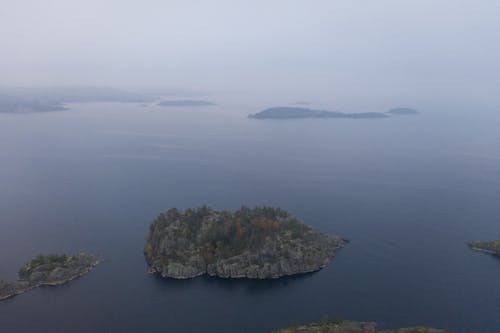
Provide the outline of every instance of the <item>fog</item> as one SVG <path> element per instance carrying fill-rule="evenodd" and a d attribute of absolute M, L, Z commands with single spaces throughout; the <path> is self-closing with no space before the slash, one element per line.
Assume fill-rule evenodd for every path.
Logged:
<path fill-rule="evenodd" d="M 369 103 L 391 99 L 399 101 L 448 100 L 499 104 L 496 90 L 500 82 L 500 2 L 493 0 L 429 0 L 413 1 L 387 0 L 372 1 L 350 0 L 341 1 L 327 0 L 299 1 L 295 0 L 253 1 L 220 0 L 212 1 L 177 0 L 163 1 L 92 0 L 80 1 L 55 0 L 2 0 L 0 12 L 0 40 L 2 47 L 0 66 L 0 86 L 49 85 L 98 85 L 128 87 L 164 87 L 211 92 L 231 92 L 281 95 L 296 99 L 325 98 L 344 100 L 363 100 Z"/>

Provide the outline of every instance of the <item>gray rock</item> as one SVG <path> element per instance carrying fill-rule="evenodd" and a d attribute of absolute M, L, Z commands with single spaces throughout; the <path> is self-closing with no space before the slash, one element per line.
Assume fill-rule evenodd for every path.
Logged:
<path fill-rule="evenodd" d="M 317 271 L 326 266 L 332 259 L 337 251 L 345 245 L 346 241 L 338 236 L 319 233 L 284 211 L 263 207 L 233 212 L 218 212 L 205 207 L 181 213 L 168 212 L 159 216 L 157 220 L 152 224 L 145 249 L 145 255 L 151 271 L 158 273 L 163 277 L 182 279 L 192 278 L 204 274 L 226 278 L 272 279 L 298 274 Z"/>
<path fill-rule="evenodd" d="M 0 281 L 0 300 L 9 298 L 25 292 L 37 287 L 45 285 L 58 285 L 66 283 L 87 273 L 91 270 L 99 263 L 99 259 L 95 256 L 83 253 L 81 253 L 73 256 L 59 255 L 38 256 L 34 259 L 22 267 L 19 274 L 19 280 L 10 282 L 4 281 Z"/>

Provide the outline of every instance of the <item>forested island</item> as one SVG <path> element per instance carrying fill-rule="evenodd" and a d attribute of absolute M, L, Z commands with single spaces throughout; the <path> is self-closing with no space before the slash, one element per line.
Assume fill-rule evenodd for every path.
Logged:
<path fill-rule="evenodd" d="M 372 322 L 360 322 L 340 320 L 326 318 L 320 321 L 320 322 L 302 325 L 297 325 L 272 332 L 275 333 L 444 333 L 447 331 L 428 327 L 417 327 L 401 328 L 382 330 L 377 330 L 377 324 Z"/>
<path fill-rule="evenodd" d="M 206 274 L 224 278 L 274 279 L 280 277 L 317 271 L 326 266 L 332 259 L 337 251 L 348 242 L 338 236 L 319 233 L 282 209 L 267 207 L 242 208 L 236 211 L 217 211 L 204 206 L 199 208 L 187 209 L 183 212 L 173 208 L 159 215 L 151 224 L 144 251 L 150 272 L 158 274 L 165 278 L 186 279 Z"/>
<path fill-rule="evenodd" d="M 346 113 L 334 111 L 319 110 L 302 107 L 272 107 L 255 114 L 249 116 L 249 118 L 256 119 L 283 119 L 306 118 L 350 118 L 354 119 L 365 118 L 387 118 L 390 116 L 384 113 L 375 112 L 355 113 Z"/>
<path fill-rule="evenodd" d="M 387 111 L 388 114 L 395 115 L 414 115 L 420 113 L 416 110 L 411 108 L 394 108 Z"/>
<path fill-rule="evenodd" d="M 471 242 L 467 244 L 474 250 L 488 253 L 495 255 L 500 256 L 500 240 L 495 240 L 493 241 L 481 241 Z"/>
<path fill-rule="evenodd" d="M 0 300 L 2 300 L 21 294 L 37 287 L 46 285 L 53 286 L 64 284 L 89 272 L 99 263 L 99 258 L 93 255 L 83 253 L 75 255 L 56 254 L 44 255 L 39 255 L 21 268 L 18 274 L 20 278 L 16 281 L 6 281 L 0 280 Z"/>
<path fill-rule="evenodd" d="M 201 100 L 166 100 L 168 101 L 163 101 L 158 104 L 160 106 L 170 107 L 177 106 L 187 106 L 185 107 L 192 106 L 212 106 L 217 105 L 214 103 L 209 101 Z"/>

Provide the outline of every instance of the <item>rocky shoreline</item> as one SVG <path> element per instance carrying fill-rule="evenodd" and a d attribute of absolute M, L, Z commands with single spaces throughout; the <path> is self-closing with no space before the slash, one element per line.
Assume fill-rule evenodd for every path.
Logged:
<path fill-rule="evenodd" d="M 473 250 L 487 253 L 495 255 L 500 256 L 500 240 L 496 240 L 492 241 L 480 241 L 472 242 L 468 243 L 469 247 Z"/>
<path fill-rule="evenodd" d="M 302 325 L 297 325 L 272 332 L 275 333 L 444 333 L 447 331 L 428 327 L 415 327 L 401 328 L 381 330 L 382 331 L 377 330 L 377 324 L 372 322 L 362 322 L 325 319 L 320 322 Z"/>
<path fill-rule="evenodd" d="M 19 275 L 19 280 L 15 281 L 0 281 L 0 300 L 5 300 L 16 296 L 42 286 L 56 286 L 65 284 L 82 276 L 90 272 L 94 267 L 100 263 L 100 259 L 96 256 L 84 253 L 81 253 L 73 256 L 59 255 L 39 256 L 21 268 Z"/>
<path fill-rule="evenodd" d="M 225 278 L 258 279 L 276 279 L 282 277 L 313 272 L 324 268 L 341 248 L 348 242 L 336 235 L 328 235 L 317 232 L 283 210 L 267 207 L 243 208 L 235 212 L 217 211 L 204 207 L 180 212 L 174 209 L 160 215 L 152 224 L 145 248 L 145 256 L 151 273 L 156 273 L 165 278 L 188 279 L 203 275 Z"/>

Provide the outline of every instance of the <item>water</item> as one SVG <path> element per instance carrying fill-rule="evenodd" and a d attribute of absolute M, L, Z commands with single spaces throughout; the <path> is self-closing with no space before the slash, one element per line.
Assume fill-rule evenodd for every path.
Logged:
<path fill-rule="evenodd" d="M 0 303 L 1 332 L 266 332 L 298 322 L 316 321 L 326 314 L 336 317 L 377 322 L 386 327 L 428 325 L 452 329 L 457 332 L 500 332 L 500 259 L 468 250 L 467 241 L 500 238 L 500 116 L 490 110 L 470 112 L 430 108 L 420 115 L 386 119 L 257 121 L 244 118 L 245 114 L 259 110 L 262 105 L 229 103 L 205 108 L 162 108 L 122 104 L 77 104 L 72 111 L 25 115 L 0 115 L 0 278 L 14 280 L 18 268 L 37 253 L 86 251 L 102 255 L 107 260 L 83 278 L 58 288 L 41 288 Z M 328 267 L 318 273 L 272 281 L 232 281 L 204 278 L 187 281 L 167 281 L 147 274 L 142 249 L 150 221 L 160 212 L 172 207 L 184 208 L 206 204 L 218 209 L 235 209 L 242 205 L 264 204 L 283 207 L 321 231 L 339 234 L 352 240 Z"/>

